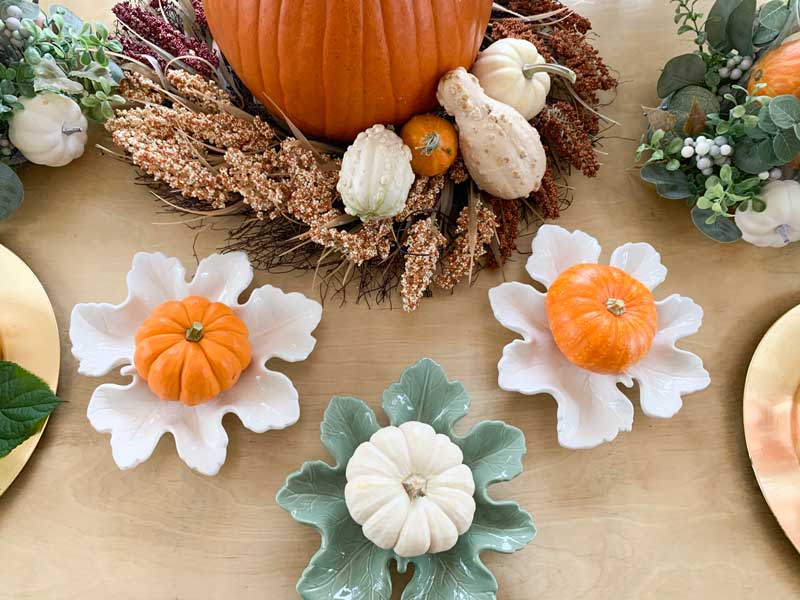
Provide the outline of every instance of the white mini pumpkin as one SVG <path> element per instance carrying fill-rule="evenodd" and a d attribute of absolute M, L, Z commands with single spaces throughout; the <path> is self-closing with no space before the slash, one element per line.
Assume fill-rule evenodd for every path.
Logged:
<path fill-rule="evenodd" d="M 495 42 L 479 54 L 471 70 L 472 74 L 477 77 L 482 88 L 487 95 L 516 109 L 528 120 L 533 119 L 544 108 L 551 85 L 550 73 L 562 76 L 574 83 L 576 75 L 573 71 L 560 65 L 547 63 L 534 44 L 526 40 L 511 38 L 505 38 Z"/>
<path fill-rule="evenodd" d="M 735 222 L 742 233 L 742 239 L 754 245 L 762 247 L 781 247 L 800 239 L 800 183 L 793 180 L 780 180 L 771 182 L 764 186 L 761 196 L 766 205 L 766 209 L 762 213 L 754 210 L 738 210 L 734 216 Z"/>
<path fill-rule="evenodd" d="M 9 140 L 30 162 L 53 167 L 63 166 L 82 155 L 86 144 L 88 123 L 78 104 L 71 98 L 51 92 L 43 92 L 31 98 L 19 98 L 24 108 L 15 112 L 9 123 Z"/>
<path fill-rule="evenodd" d="M 471 177 L 479 188 L 498 198 L 505 199 L 522 198 L 539 189 L 546 167 L 546 155 L 537 130 L 515 109 L 486 95 L 475 77 L 461 67 L 444 75 L 438 85 L 437 98 L 446 111 L 455 117 L 459 132 L 459 144 L 462 157 Z"/>
<path fill-rule="evenodd" d="M 364 535 L 380 548 L 394 550 L 399 556 L 410 557 L 446 551 L 455 545 L 459 536 L 468 531 L 473 519 L 476 505 L 473 496 L 475 487 L 471 469 L 463 463 L 463 455 L 459 447 L 443 434 L 439 434 L 428 424 L 411 421 L 396 427 L 391 426 L 380 429 L 358 447 L 347 465 L 345 494 L 346 504 L 353 519 L 362 526 Z"/>
<path fill-rule="evenodd" d="M 399 136 L 382 125 L 376 125 L 360 133 L 345 153 L 342 162 L 337 188 L 343 200 L 347 214 L 359 217 L 363 221 L 393 217 L 404 210 L 409 191 L 414 180 L 414 175 L 411 165 L 412 153 Z"/>

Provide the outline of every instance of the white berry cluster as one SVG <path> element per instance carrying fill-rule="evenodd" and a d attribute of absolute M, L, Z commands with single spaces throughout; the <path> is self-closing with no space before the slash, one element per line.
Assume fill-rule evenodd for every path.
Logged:
<path fill-rule="evenodd" d="M 781 168 L 775 167 L 768 171 L 764 171 L 758 174 L 759 179 L 764 180 L 770 179 L 775 180 L 779 179 L 783 176 L 783 172 Z"/>
<path fill-rule="evenodd" d="M 736 50 L 732 50 L 728 57 L 726 64 L 717 71 L 722 79 L 728 79 L 732 81 L 739 81 L 745 73 L 753 66 L 754 58 L 750 56 L 740 56 Z"/>
<path fill-rule="evenodd" d="M 684 141 L 684 145 L 681 151 L 681 156 L 686 159 L 690 159 L 694 158 L 697 168 L 706 176 L 713 175 L 713 166 L 722 166 L 731 163 L 731 158 L 733 154 L 733 148 L 725 136 L 719 136 L 713 139 L 701 135 L 696 138 L 687 137 Z"/>

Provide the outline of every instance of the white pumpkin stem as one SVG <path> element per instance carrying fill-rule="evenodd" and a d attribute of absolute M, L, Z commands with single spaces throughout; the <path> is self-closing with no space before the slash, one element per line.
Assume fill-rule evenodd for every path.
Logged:
<path fill-rule="evenodd" d="M 788 234 L 789 232 L 789 226 L 786 224 L 782 224 L 775 229 L 777 234 L 781 237 L 785 245 L 788 245 L 791 241 L 791 240 Z"/>
<path fill-rule="evenodd" d="M 616 298 L 609 298 L 606 303 L 606 307 L 609 312 L 616 316 L 621 316 L 625 314 L 626 308 L 624 300 Z"/>
<path fill-rule="evenodd" d="M 185 335 L 186 340 L 192 342 L 198 342 L 204 337 L 203 325 L 202 323 L 195 321 L 190 328 L 187 329 Z"/>
<path fill-rule="evenodd" d="M 402 484 L 404 489 L 412 501 L 425 496 L 427 492 L 427 480 L 417 475 L 410 475 Z"/>
<path fill-rule="evenodd" d="M 439 133 L 434 131 L 427 134 L 422 140 L 422 145 L 416 147 L 415 149 L 420 151 L 423 156 L 429 156 L 440 146 L 441 140 Z"/>
<path fill-rule="evenodd" d="M 69 127 L 65 125 L 62 128 L 62 134 L 66 136 L 69 136 L 74 134 L 83 132 L 83 128 L 79 127 Z"/>
<path fill-rule="evenodd" d="M 543 72 L 557 75 L 566 79 L 574 84 L 577 77 L 574 71 L 565 66 L 553 63 L 544 63 L 542 64 L 524 64 L 522 70 L 524 76 L 528 79 L 530 79 L 537 73 Z"/>

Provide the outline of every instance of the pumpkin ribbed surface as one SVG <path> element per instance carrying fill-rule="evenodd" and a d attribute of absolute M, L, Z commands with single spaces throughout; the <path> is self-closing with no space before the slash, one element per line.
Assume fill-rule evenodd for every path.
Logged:
<path fill-rule="evenodd" d="M 448 71 L 459 66 L 469 67 L 476 56 L 487 26 L 492 6 L 491 0 L 203 0 L 213 37 L 236 72 L 259 100 L 274 110 L 271 100 L 306 134 L 349 142 L 361 131 L 374 124 L 402 123 L 413 115 L 430 110 L 436 105 L 435 91 L 439 78 Z"/>
<path fill-rule="evenodd" d="M 767 86 L 760 89 L 757 94 L 774 97 L 787 94 L 796 96 L 800 98 L 800 40 L 795 40 L 781 45 L 765 53 L 752 70 L 752 75 L 749 81 L 748 88 L 749 94 L 756 94 L 755 90 L 756 84 L 763 83 Z"/>
<path fill-rule="evenodd" d="M 546 297 L 546 310 L 549 326 L 557 346 L 569 361 L 580 367 L 598 373 L 617 374 L 639 361 L 649 350 L 656 333 L 658 319 L 654 299 L 648 288 L 625 272 L 615 267 L 593 264 L 577 264 L 562 272 L 549 288 Z"/>
<path fill-rule="evenodd" d="M 233 386 L 250 363 L 251 353 L 247 327 L 227 305 L 196 296 L 192 296 L 179 301 L 169 301 L 157 306 L 136 332 L 134 363 L 139 375 L 148 382 L 150 388 L 160 399 L 179 401 L 188 405 L 196 405 L 207 401 Z"/>

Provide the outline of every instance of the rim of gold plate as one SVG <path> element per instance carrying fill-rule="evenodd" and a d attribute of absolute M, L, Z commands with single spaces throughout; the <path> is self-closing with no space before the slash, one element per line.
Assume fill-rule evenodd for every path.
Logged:
<path fill-rule="evenodd" d="M 743 401 L 743 418 L 746 442 L 753 469 L 763 495 L 781 527 L 796 549 L 800 552 L 800 343 L 800 305 L 786 313 L 773 324 L 761 340 L 752 358 L 746 378 Z"/>
<path fill-rule="evenodd" d="M 57 385 L 60 362 L 60 348 L 58 327 L 52 305 L 41 283 L 31 269 L 16 254 L 0 244 L 0 357 L 4 360 L 12 361 L 40 377 L 55 391 Z M 0 496 L 6 491 L 22 470 L 35 450 L 45 428 L 46 422 L 41 430 L 0 460 Z"/>

